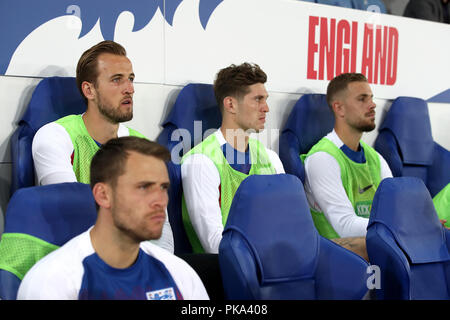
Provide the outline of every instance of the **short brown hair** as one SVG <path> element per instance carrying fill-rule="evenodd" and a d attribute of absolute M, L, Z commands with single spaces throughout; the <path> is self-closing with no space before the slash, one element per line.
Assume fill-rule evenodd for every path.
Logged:
<path fill-rule="evenodd" d="M 95 45 L 83 53 L 78 62 L 76 70 L 76 80 L 77 86 L 87 105 L 87 99 L 84 95 L 81 85 L 84 81 L 88 81 L 96 85 L 96 81 L 98 76 L 98 58 L 101 54 L 106 53 L 114 54 L 115 55 L 126 56 L 126 51 L 124 47 L 117 43 L 109 40 L 105 40 Z"/>
<path fill-rule="evenodd" d="M 327 88 L 326 98 L 329 106 L 331 108 L 334 99 L 336 95 L 347 89 L 348 84 L 352 82 L 368 82 L 367 78 L 361 73 L 344 73 L 337 76 L 330 81 Z"/>
<path fill-rule="evenodd" d="M 116 185 L 118 177 L 124 174 L 127 159 L 130 151 L 133 151 L 144 155 L 151 156 L 166 162 L 166 161 L 170 160 L 170 154 L 167 148 L 155 142 L 143 138 L 131 136 L 112 139 L 102 145 L 92 159 L 90 166 L 90 184 L 92 189 L 99 182 L 109 183 L 113 186 Z"/>
<path fill-rule="evenodd" d="M 230 66 L 220 70 L 217 75 L 214 84 L 214 93 L 221 112 L 223 112 L 223 101 L 225 97 L 232 96 L 236 98 L 240 98 L 249 92 L 248 87 L 251 85 L 258 83 L 265 83 L 267 80 L 267 76 L 261 68 L 256 64 L 251 64 L 246 62 L 237 66 L 233 64 Z"/>

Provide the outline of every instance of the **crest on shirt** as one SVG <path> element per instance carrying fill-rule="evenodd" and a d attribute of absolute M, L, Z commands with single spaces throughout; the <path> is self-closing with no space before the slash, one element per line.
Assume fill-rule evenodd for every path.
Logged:
<path fill-rule="evenodd" d="M 158 290 L 147 292 L 146 293 L 147 299 L 150 300 L 176 300 L 176 296 L 173 287 L 168 287 L 170 288 L 166 288 Z"/>

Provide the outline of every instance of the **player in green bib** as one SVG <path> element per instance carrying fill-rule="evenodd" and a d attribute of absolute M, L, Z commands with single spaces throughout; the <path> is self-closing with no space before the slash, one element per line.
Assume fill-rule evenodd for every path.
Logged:
<path fill-rule="evenodd" d="M 264 85 L 267 79 L 266 75 L 258 66 L 246 63 L 237 66 L 235 65 L 220 70 L 214 83 L 215 94 L 222 116 L 222 123 L 220 128 L 184 155 L 181 161 L 181 171 L 183 187 L 183 201 L 182 205 L 183 221 L 188 237 L 195 252 L 217 253 L 223 230 L 234 195 L 241 182 L 251 174 L 268 174 L 285 173 L 279 157 L 275 152 L 264 147 L 262 143 L 250 136 L 250 132 L 261 132 L 265 127 L 266 115 L 269 110 L 267 103 L 268 94 Z"/>
<path fill-rule="evenodd" d="M 305 189 L 315 225 L 321 235 L 327 238 L 332 239 L 339 244 L 344 243 L 346 248 L 352 240 L 359 249 L 355 251 L 368 260 L 365 245 L 365 237 L 373 198 L 377 188 L 382 179 L 393 176 L 385 160 L 371 147 L 361 140 L 363 133 L 371 131 L 375 128 L 375 105 L 372 92 L 365 76 L 361 74 L 348 73 L 337 76 L 329 84 L 327 90 L 327 101 L 335 117 L 334 130 L 321 139 L 308 153 L 301 156 L 306 171 Z"/>
<path fill-rule="evenodd" d="M 123 122 L 130 121 L 133 117 L 134 74 L 132 64 L 126 54 L 126 50 L 119 44 L 112 41 L 102 41 L 84 52 L 78 62 L 76 72 L 76 81 L 78 88 L 88 107 L 83 115 L 70 115 L 47 124 L 38 130 L 33 141 L 32 152 L 36 173 L 37 181 L 39 185 L 76 181 L 88 184 L 90 183 L 90 166 L 91 160 L 101 145 L 114 138 L 129 136 L 145 137 L 138 132 L 125 126 Z M 173 235 L 167 219 L 163 229 L 163 236 L 155 243 L 168 250 L 173 252 Z"/>

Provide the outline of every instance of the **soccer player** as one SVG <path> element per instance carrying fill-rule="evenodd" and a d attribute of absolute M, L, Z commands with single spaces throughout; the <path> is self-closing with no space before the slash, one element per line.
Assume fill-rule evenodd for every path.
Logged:
<path fill-rule="evenodd" d="M 365 251 L 365 237 L 372 203 L 375 192 L 379 184 L 385 177 L 393 177 L 390 169 L 383 157 L 361 140 L 363 133 L 371 131 L 375 128 L 375 106 L 371 89 L 364 75 L 355 73 L 344 73 L 331 80 L 327 89 L 327 101 L 335 117 L 335 124 L 334 129 L 317 143 L 307 154 L 303 156 L 306 174 L 305 189 L 315 225 L 322 236 L 331 239 L 336 239 L 337 244 L 341 241 L 347 245 L 352 242 L 364 248 L 363 256 L 367 258 Z"/>
<path fill-rule="evenodd" d="M 48 124 L 39 129 L 33 140 L 32 153 L 37 179 L 39 185 L 76 181 L 90 184 L 89 167 L 92 158 L 102 144 L 113 138 L 125 136 L 145 137 L 138 132 L 125 126 L 121 123 L 131 120 L 133 116 L 134 74 L 132 64 L 126 55 L 126 50 L 119 44 L 112 41 L 102 41 L 84 52 L 78 62 L 76 72 L 76 80 L 78 88 L 87 105 L 86 113 L 79 115 L 70 115 Z M 161 239 L 154 241 L 160 246 L 172 252 L 174 248 L 172 231 L 168 219 L 166 220 Z"/>
<path fill-rule="evenodd" d="M 94 226 L 43 258 L 26 274 L 19 288 L 18 299 L 144 299 L 154 300 L 167 299 L 208 299 L 208 295 L 199 277 L 187 263 L 167 251 L 147 241 L 160 238 L 165 219 L 168 196 L 169 179 L 165 163 L 170 157 L 168 150 L 156 143 L 140 137 L 120 137 L 103 144 L 93 158 L 91 164 L 91 187 L 98 211 L 98 217 Z"/>
<path fill-rule="evenodd" d="M 183 221 L 194 252 L 217 253 L 223 230 L 234 195 L 241 182 L 251 174 L 268 174 L 285 173 L 282 164 L 278 156 L 275 152 L 264 147 L 262 143 L 250 137 L 251 132 L 259 132 L 264 129 L 267 115 L 269 108 L 267 102 L 268 95 L 264 84 L 268 78 L 259 66 L 255 64 L 244 63 L 240 65 L 232 65 L 219 71 L 214 84 L 214 91 L 222 116 L 222 124 L 218 130 L 188 152 L 182 159 L 181 170 L 183 190 Z"/>

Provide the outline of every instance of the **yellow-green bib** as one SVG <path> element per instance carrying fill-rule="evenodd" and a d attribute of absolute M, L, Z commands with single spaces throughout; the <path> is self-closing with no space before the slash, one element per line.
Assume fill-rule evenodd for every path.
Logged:
<path fill-rule="evenodd" d="M 220 179 L 220 203 L 223 225 L 225 225 L 234 195 L 242 181 L 250 175 L 259 174 L 275 174 L 276 172 L 270 161 L 269 157 L 262 143 L 255 139 L 249 139 L 249 145 L 251 164 L 251 168 L 248 175 L 235 170 L 230 166 L 225 157 L 219 142 L 215 134 L 212 134 L 202 142 L 188 152 L 182 159 L 181 164 L 189 156 L 195 154 L 203 154 L 212 160 L 219 173 Z M 183 194 L 182 201 L 182 213 L 184 226 L 194 252 L 198 253 L 205 252 L 191 223 Z"/>

